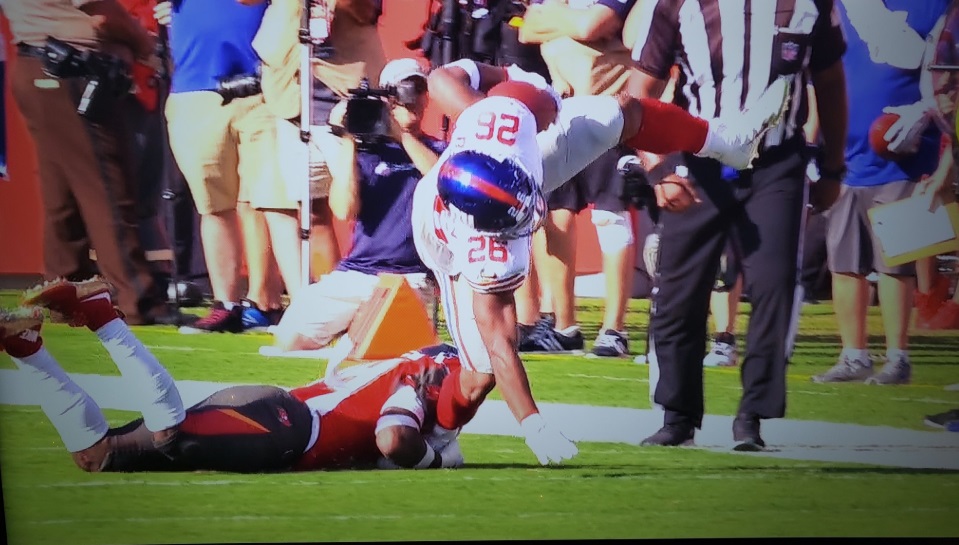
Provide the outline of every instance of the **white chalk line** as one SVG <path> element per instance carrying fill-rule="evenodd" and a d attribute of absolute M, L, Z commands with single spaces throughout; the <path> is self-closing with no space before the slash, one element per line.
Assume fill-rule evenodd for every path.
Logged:
<path fill-rule="evenodd" d="M 422 519 L 429 520 L 441 519 L 454 520 L 486 520 L 488 515 L 464 513 L 412 513 L 406 512 L 402 514 L 328 514 L 318 513 L 298 516 L 294 515 L 253 515 L 174 517 L 72 518 L 22 521 L 30 525 L 101 524 L 118 523 L 163 524 L 182 522 L 274 522 L 283 520 L 292 521 L 358 521 Z M 581 511 L 572 509 L 568 511 L 544 511 L 534 512 L 526 511 L 514 513 L 510 516 L 522 519 L 567 517 L 574 514 L 581 515 Z M 897 513 L 955 513 L 957 509 L 946 507 L 907 507 L 896 505 L 888 508 Z M 782 517 L 781 509 L 756 509 L 750 506 L 748 513 L 760 519 L 766 516 L 773 517 Z M 688 510 L 668 510 L 656 509 L 656 516 L 690 515 Z M 878 510 L 871 508 L 844 508 L 841 513 L 860 513 L 875 514 Z M 604 518 L 624 518 L 635 519 L 637 514 L 630 512 L 613 514 L 609 513 L 603 514 Z M 790 509 L 790 513 L 814 515 L 822 513 L 825 509 L 820 510 L 810 509 Z M 727 511 L 736 511 L 731 506 Z"/>

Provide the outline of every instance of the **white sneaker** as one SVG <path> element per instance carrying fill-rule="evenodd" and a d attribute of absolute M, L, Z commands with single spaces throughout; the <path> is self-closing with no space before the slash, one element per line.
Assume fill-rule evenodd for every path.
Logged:
<path fill-rule="evenodd" d="M 792 76 L 779 78 L 770 85 L 749 109 L 736 113 L 730 118 L 726 117 L 708 120 L 710 128 L 705 147 L 698 155 L 715 159 L 738 170 L 748 169 L 757 156 L 762 138 L 769 129 L 779 124 L 784 116 L 789 101 L 792 80 Z"/>
<path fill-rule="evenodd" d="M 710 350 L 703 360 L 703 367 L 732 367 L 737 365 L 738 361 L 738 352 L 735 343 L 728 343 L 715 338 L 711 344 Z"/>

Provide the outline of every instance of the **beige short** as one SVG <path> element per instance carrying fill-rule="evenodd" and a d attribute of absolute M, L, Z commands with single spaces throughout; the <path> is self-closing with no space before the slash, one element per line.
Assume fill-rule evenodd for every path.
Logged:
<path fill-rule="evenodd" d="M 330 133 L 329 126 L 312 126 L 309 144 L 309 157 L 307 157 L 307 146 L 302 142 L 298 125 L 280 118 L 277 122 L 277 155 L 283 182 L 287 189 L 287 196 L 295 201 L 302 201 L 304 189 L 303 182 L 306 176 L 306 165 L 309 160 L 310 199 L 328 198 L 332 179 L 328 168 L 324 150 L 338 146 L 338 139 Z"/>
<path fill-rule="evenodd" d="M 291 198 L 281 177 L 276 151 L 277 147 L 276 118 L 266 106 L 261 95 L 232 100 L 231 104 L 223 105 L 221 96 L 211 90 L 170 94 L 167 100 L 166 109 L 170 146 L 179 167 L 188 183 L 199 214 L 209 214 L 235 209 L 238 202 L 248 202 L 254 207 L 264 209 L 297 209 L 297 201 Z"/>
<path fill-rule="evenodd" d="M 293 300 L 276 327 L 276 336 L 289 337 L 296 334 L 312 341 L 311 349 L 318 349 L 327 346 L 347 331 L 360 306 L 372 296 L 379 281 L 378 275 L 353 271 L 335 270 L 319 278 L 319 281 L 308 286 Z M 436 283 L 424 273 L 410 273 L 403 276 L 418 295 L 431 317 L 436 298 Z"/>

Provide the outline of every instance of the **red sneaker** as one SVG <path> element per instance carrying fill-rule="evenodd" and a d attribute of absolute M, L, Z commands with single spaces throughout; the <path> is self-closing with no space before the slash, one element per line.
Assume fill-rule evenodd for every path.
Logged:
<path fill-rule="evenodd" d="M 23 295 L 24 305 L 36 305 L 44 307 L 53 312 L 62 314 L 72 327 L 88 326 L 94 330 L 117 317 L 123 317 L 113 305 L 111 297 L 111 285 L 98 276 L 87 280 L 75 282 L 59 278 L 37 286 L 26 291 Z"/>
<path fill-rule="evenodd" d="M 916 291 L 915 295 L 915 306 L 917 310 L 915 325 L 917 329 L 925 330 L 934 329 L 931 325 L 941 307 L 949 297 L 949 291 L 950 283 L 948 277 L 941 275 L 937 275 L 928 294 Z"/>
<path fill-rule="evenodd" d="M 937 330 L 955 330 L 959 329 L 959 303 L 949 300 L 942 304 L 934 317 L 929 322 L 928 329 Z"/>

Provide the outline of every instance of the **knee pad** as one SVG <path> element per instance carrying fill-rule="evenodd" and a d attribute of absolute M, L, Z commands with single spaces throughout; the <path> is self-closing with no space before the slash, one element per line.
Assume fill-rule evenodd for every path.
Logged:
<path fill-rule="evenodd" d="M 602 253 L 610 253 L 622 250 L 632 244 L 634 240 L 631 218 L 628 211 L 614 212 L 593 209 L 591 213 L 592 222 L 595 226 L 600 247 Z"/>

